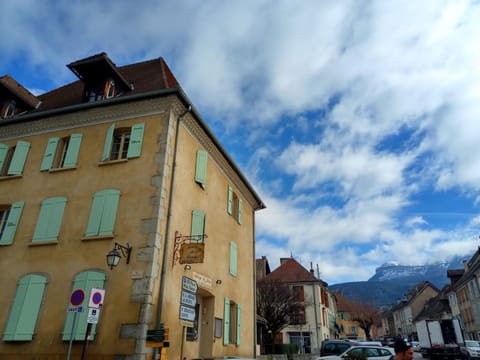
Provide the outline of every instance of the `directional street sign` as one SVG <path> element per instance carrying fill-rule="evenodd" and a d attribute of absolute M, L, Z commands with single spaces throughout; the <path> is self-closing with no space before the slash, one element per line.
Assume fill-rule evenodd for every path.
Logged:
<path fill-rule="evenodd" d="M 195 309 L 182 305 L 180 305 L 180 319 L 183 320 L 192 321 L 192 323 L 195 319 Z"/>
<path fill-rule="evenodd" d="M 183 276 L 182 281 L 182 288 L 193 293 L 196 293 L 198 289 L 198 286 L 196 281 L 185 276 Z"/>
<path fill-rule="evenodd" d="M 188 306 L 195 307 L 196 303 L 196 295 L 184 290 L 182 290 L 181 295 L 181 304 L 187 305 Z"/>

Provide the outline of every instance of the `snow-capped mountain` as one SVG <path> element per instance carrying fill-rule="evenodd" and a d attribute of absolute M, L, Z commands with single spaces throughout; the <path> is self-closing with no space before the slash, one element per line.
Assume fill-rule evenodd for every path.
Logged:
<path fill-rule="evenodd" d="M 448 261 L 438 262 L 433 264 L 421 265 L 402 265 L 397 263 L 391 262 L 386 263 L 376 269 L 376 273 L 367 281 L 343 283 L 328 286 L 333 291 L 340 291 L 348 298 L 354 301 L 368 302 L 378 306 L 389 307 L 401 300 L 408 291 L 419 282 L 427 280 L 440 289 L 450 282 L 447 273 L 447 269 L 459 269 L 463 268 L 462 262 L 463 258 L 457 257 Z"/>
<path fill-rule="evenodd" d="M 422 265 L 402 265 L 394 263 L 386 263 L 376 269 L 376 274 L 367 281 L 387 281 L 402 278 L 406 278 L 410 277 L 417 278 L 424 278 L 421 280 L 428 280 L 438 287 L 442 287 L 449 282 L 447 275 L 447 270 L 450 268 L 461 268 L 461 261 L 459 257 L 449 262 L 439 262 L 434 264 Z"/>

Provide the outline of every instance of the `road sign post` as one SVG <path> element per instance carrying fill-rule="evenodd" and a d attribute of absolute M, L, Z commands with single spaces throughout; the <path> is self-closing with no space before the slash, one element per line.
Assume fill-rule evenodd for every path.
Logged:
<path fill-rule="evenodd" d="M 72 292 L 70 299 L 70 304 L 72 307 L 69 306 L 68 311 L 74 311 L 72 326 L 70 334 L 70 338 L 69 345 L 67 353 L 67 360 L 70 360 L 71 352 L 73 341 L 74 333 L 77 321 L 77 313 L 83 311 L 82 305 L 85 298 L 85 292 L 81 289 L 77 289 Z"/>

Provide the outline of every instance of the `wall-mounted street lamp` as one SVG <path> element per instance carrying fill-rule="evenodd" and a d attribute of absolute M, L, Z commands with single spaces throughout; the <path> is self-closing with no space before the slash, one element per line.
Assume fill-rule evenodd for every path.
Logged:
<path fill-rule="evenodd" d="M 107 264 L 110 268 L 111 270 L 118 265 L 120 260 L 121 256 L 126 257 L 126 263 L 128 264 L 129 262 L 132 249 L 131 245 L 127 242 L 127 246 L 124 246 L 120 244 L 116 243 L 115 243 L 114 247 L 106 256 L 107 260 Z"/>

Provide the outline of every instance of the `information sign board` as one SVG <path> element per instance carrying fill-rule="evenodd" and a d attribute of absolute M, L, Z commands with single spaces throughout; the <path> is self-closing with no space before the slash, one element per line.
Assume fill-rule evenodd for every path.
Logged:
<path fill-rule="evenodd" d="M 87 317 L 87 323 L 96 324 L 98 323 L 100 314 L 100 310 L 98 309 L 93 308 L 89 308 L 89 311 Z"/>
<path fill-rule="evenodd" d="M 181 320 L 192 321 L 192 323 L 195 319 L 195 309 L 192 308 L 187 306 L 181 305 L 180 306 L 180 318 Z"/>
<path fill-rule="evenodd" d="M 196 293 L 198 289 L 198 286 L 196 281 L 185 276 L 183 276 L 182 281 L 182 289 L 189 291 L 193 293 Z"/>
<path fill-rule="evenodd" d="M 193 307 L 195 307 L 197 299 L 196 300 L 196 295 L 184 290 L 182 290 L 181 295 L 181 304 L 187 305 Z"/>

